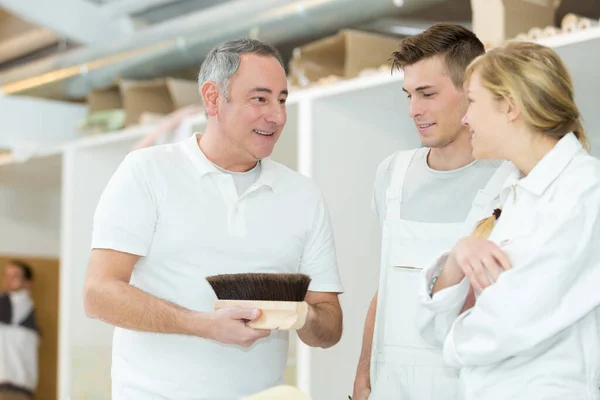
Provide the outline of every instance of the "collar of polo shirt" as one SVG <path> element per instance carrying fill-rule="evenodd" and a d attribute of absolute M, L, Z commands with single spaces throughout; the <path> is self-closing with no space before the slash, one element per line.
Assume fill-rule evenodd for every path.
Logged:
<path fill-rule="evenodd" d="M 197 138 L 199 134 L 195 132 L 187 141 L 185 149 L 191 161 L 202 178 L 209 173 L 222 174 L 224 172 L 218 170 L 202 151 L 198 145 Z M 266 186 L 270 188 L 274 193 L 278 193 L 277 178 L 277 174 L 276 167 L 271 159 L 265 158 L 260 161 L 261 165 L 261 173 L 258 179 L 255 183 L 256 187 Z"/>

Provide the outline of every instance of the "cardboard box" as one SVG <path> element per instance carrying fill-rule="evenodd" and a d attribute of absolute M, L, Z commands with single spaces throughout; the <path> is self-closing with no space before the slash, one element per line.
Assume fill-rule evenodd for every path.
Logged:
<path fill-rule="evenodd" d="M 295 49 L 289 66 L 290 74 L 290 84 L 296 86 L 304 86 L 330 76 L 338 76 L 344 78 L 352 78 L 358 76 L 361 71 L 368 68 L 376 68 L 388 62 L 391 58 L 392 53 L 398 49 L 401 39 L 394 37 L 348 29 L 343 29 L 333 36 L 321 39 Z"/>
<path fill-rule="evenodd" d="M 161 79 L 146 81 L 121 81 L 119 84 L 123 106 L 126 112 L 126 126 L 135 125 L 139 123 L 141 115 L 146 112 L 157 114 L 166 115 L 183 107 L 196 104 L 201 104 L 201 99 L 197 83 L 193 81 L 188 81 L 170 78 Z"/>
<path fill-rule="evenodd" d="M 145 112 L 157 115 L 166 115 L 181 108 L 191 105 L 202 105 L 197 82 L 171 78 L 163 78 L 153 80 L 138 81 L 130 80 L 122 80 L 117 85 L 104 88 L 91 90 L 87 99 L 89 114 L 101 111 L 123 109 L 126 115 L 125 127 L 140 124 L 140 118 Z"/>
<path fill-rule="evenodd" d="M 90 90 L 87 100 L 88 108 L 88 115 L 98 111 L 114 110 L 123 108 L 120 90 L 118 86 L 112 86 L 110 87 Z"/>
<path fill-rule="evenodd" d="M 560 4 L 560 0 L 471 0 L 473 31 L 485 45 L 486 49 L 495 47 L 510 39 L 514 38 L 521 33 L 527 33 L 532 28 L 537 27 L 542 28 L 555 25 L 556 9 Z"/>

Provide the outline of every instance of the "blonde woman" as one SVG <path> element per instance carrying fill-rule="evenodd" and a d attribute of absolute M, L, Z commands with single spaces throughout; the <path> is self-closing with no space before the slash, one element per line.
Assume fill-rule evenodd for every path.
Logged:
<path fill-rule="evenodd" d="M 579 112 L 574 102 L 573 84 L 563 63 L 553 50 L 533 43 L 515 42 L 493 50 L 473 61 L 467 70 L 466 81 L 470 106 L 462 121 L 472 132 L 473 156 L 478 159 L 507 159 L 515 165 L 514 174 L 497 200 L 495 214 L 480 224 L 474 235 L 461 239 L 437 264 L 424 271 L 418 325 L 424 338 L 434 344 L 443 344 L 444 362 L 460 371 L 460 393 L 464 400 L 600 399 L 600 245 L 600 161 L 589 154 Z M 475 305 L 467 300 L 470 288 L 475 291 Z"/>

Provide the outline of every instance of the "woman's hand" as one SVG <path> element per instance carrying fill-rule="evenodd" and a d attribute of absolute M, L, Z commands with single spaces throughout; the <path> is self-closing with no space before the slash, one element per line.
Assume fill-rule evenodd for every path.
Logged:
<path fill-rule="evenodd" d="M 494 283 L 502 272 L 512 268 L 508 255 L 494 243 L 488 240 L 471 237 L 465 237 L 458 242 L 451 251 L 448 266 L 459 268 L 462 273 L 469 279 L 471 285 L 476 292 L 480 292 L 485 288 Z"/>

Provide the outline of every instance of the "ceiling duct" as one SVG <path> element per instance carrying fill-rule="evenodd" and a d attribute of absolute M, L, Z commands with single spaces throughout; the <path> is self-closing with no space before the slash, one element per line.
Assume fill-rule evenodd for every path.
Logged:
<path fill-rule="evenodd" d="M 276 44 L 302 40 L 328 34 L 349 26 L 365 23 L 379 18 L 409 14 L 446 0 L 406 0 L 402 2 L 389 0 L 253 0 L 251 9 L 248 0 L 235 0 L 143 29 L 118 41 L 100 43 L 52 57 L 0 74 L 0 92 L 51 97 L 70 98 L 83 98 L 91 87 L 105 87 L 119 78 L 149 78 L 164 75 L 177 69 L 197 67 L 211 47 L 220 42 L 235 38 L 250 36 Z"/>

